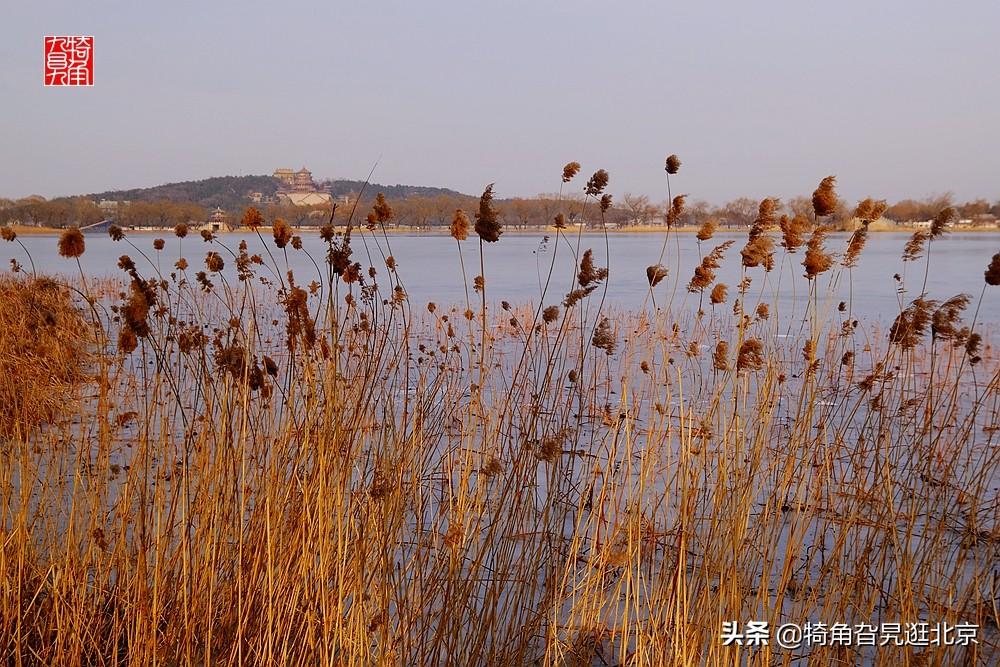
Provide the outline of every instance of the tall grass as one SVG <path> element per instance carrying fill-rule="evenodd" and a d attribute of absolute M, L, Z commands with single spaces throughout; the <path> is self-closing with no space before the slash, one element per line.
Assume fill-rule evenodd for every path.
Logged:
<path fill-rule="evenodd" d="M 379 202 L 365 225 L 322 229 L 327 257 L 313 257 L 316 275 L 293 275 L 286 253 L 308 251 L 282 222 L 272 228 L 276 250 L 262 257 L 207 234 L 203 241 L 178 228 L 175 260 L 157 242 L 155 260 L 133 244 L 121 258 L 122 283 L 78 282 L 78 312 L 64 290 L 55 328 L 37 328 L 46 311 L 25 311 L 25 295 L 47 295 L 50 286 L 13 275 L 0 281 L 0 394 L 5 404 L 0 489 L 0 653 L 7 664 L 168 665 L 184 664 L 721 665 L 819 664 L 994 664 L 998 657 L 998 401 L 996 360 L 965 311 L 975 300 L 922 294 L 903 303 L 890 329 L 854 320 L 831 296 L 864 245 L 855 237 L 838 264 L 819 223 L 834 183 L 824 179 L 816 221 L 777 219 L 777 201 L 766 199 L 741 256 L 725 260 L 728 243 L 709 254 L 687 287 L 698 303 L 660 287 L 656 308 L 627 312 L 604 303 L 603 291 L 614 272 L 556 231 L 578 265 L 572 282 L 557 293 L 551 267 L 539 303 L 497 304 L 487 298 L 491 244 L 503 242 L 487 188 L 477 217 L 481 273 L 471 281 L 480 298 L 461 304 L 411 304 L 384 228 L 393 211 Z M 722 646 L 723 621 L 850 623 L 965 622 L 980 625 L 979 643 L 965 647 L 815 647 L 794 652 Z M 782 280 L 810 293 L 808 313 L 776 313 Z M 713 276 L 722 261 L 742 261 L 744 279 L 729 293 Z M 587 183 L 590 207 L 605 207 L 606 172 Z M 668 270 L 661 259 L 647 273 L 651 297 Z M 456 213 L 452 236 L 466 243 L 468 216 Z M 74 236 L 65 256 L 76 260 L 84 245 Z M 786 236 L 779 255 L 771 238 L 779 225 Z M 19 351 L 28 344 L 41 350 L 43 363 Z M 1000 283 L 1000 257 L 984 282 Z"/>

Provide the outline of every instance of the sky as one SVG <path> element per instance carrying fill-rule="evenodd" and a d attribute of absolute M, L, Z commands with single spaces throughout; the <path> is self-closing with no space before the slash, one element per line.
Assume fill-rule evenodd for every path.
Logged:
<path fill-rule="evenodd" d="M 277 167 L 309 167 L 317 178 L 364 179 L 375 162 L 374 182 L 447 187 L 475 195 L 493 181 L 499 198 L 557 191 L 563 164 L 575 159 L 587 175 L 602 167 L 611 174 L 610 192 L 666 199 L 663 158 L 676 152 L 684 164 L 671 184 L 675 191 L 718 204 L 739 196 L 786 198 L 811 193 L 821 178 L 832 173 L 848 202 L 871 195 L 892 200 L 951 192 L 959 199 L 1000 199 L 1000 7 L 996 0 L 947 3 L 922 1 L 760 2 L 463 2 L 46 2 L 7 2 L 0 11 L 0 197 L 77 194 L 226 175 L 269 174 Z M 91 89 L 42 86 L 43 36 L 64 34 L 95 36 L 95 84 Z M 582 190 L 585 178 L 568 186 Z"/>

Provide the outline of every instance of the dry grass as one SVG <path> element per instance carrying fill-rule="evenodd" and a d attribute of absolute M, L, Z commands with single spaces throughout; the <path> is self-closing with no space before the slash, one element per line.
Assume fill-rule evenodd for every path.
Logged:
<path fill-rule="evenodd" d="M 413 307 L 375 210 L 371 230 L 323 231 L 328 257 L 316 259 L 316 276 L 292 276 L 283 258 L 288 247 L 262 258 L 214 239 L 202 271 L 202 239 L 181 240 L 177 270 L 159 276 L 151 263 L 125 261 L 118 291 L 94 282 L 86 288 L 108 309 L 105 339 L 134 336 L 134 346 L 106 346 L 87 397 L 41 430 L 19 421 L 4 445 L 0 479 L 0 652 L 7 664 L 175 665 L 180 664 L 725 665 L 832 664 L 996 664 L 1000 541 L 997 360 L 964 310 L 977 302 L 941 294 L 902 309 L 891 331 L 851 320 L 824 292 L 850 268 L 826 261 L 806 279 L 797 255 L 758 240 L 774 232 L 776 201 L 764 201 L 749 262 L 728 306 L 714 296 L 707 314 L 661 286 L 661 309 L 618 312 L 602 303 L 608 273 L 576 238 L 557 233 L 555 249 L 574 254 L 574 275 L 554 278 L 540 303 L 492 305 L 486 258 L 502 232 L 484 193 L 472 241 L 482 249 L 474 302 Z M 904 647 L 748 651 L 720 645 L 723 620 L 785 622 L 967 622 L 981 625 L 979 645 L 943 649 Z M 2 347 L 5 380 L 34 402 L 47 392 L 43 377 L 9 355 Z M 810 295 L 806 324 L 792 329 L 776 298 L 778 280 L 794 281 Z M 600 171 L 588 182 L 589 206 L 597 207 L 608 176 Z M 49 374 L 77 367 L 68 351 L 52 358 Z M 695 291 L 725 292 L 706 270 Z M 836 251 L 816 242 L 806 268 Z M 354 261 L 353 246 L 363 243 L 372 267 Z M 969 285 L 984 284 L 976 269 Z"/>
<path fill-rule="evenodd" d="M 69 290 L 48 279 L 23 279 L 5 275 L 0 277 L 0 441 L 24 438 L 39 425 L 52 420 L 72 401 L 88 367 L 93 339 L 85 319 L 74 304 Z"/>

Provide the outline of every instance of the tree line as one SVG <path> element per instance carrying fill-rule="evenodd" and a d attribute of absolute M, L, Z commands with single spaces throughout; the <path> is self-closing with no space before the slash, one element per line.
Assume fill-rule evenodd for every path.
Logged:
<path fill-rule="evenodd" d="M 16 200 L 0 199 L 0 225 L 12 223 L 57 228 L 87 225 L 110 218 L 123 227 L 172 227 L 180 223 L 200 223 L 208 220 L 212 210 L 197 203 L 170 200 L 136 201 L 104 209 L 88 197 L 46 198 L 33 196 Z M 613 201 L 612 206 L 602 214 L 597 203 L 580 195 L 540 195 L 536 197 L 496 200 L 495 205 L 505 226 L 524 229 L 551 225 L 557 213 L 562 213 L 571 226 L 599 227 L 602 223 L 620 227 L 663 226 L 668 202 L 655 202 L 646 196 L 627 193 Z M 430 196 L 387 197 L 394 213 L 389 225 L 423 229 L 449 226 L 457 208 L 472 214 L 478 205 L 478 198 L 459 194 L 438 194 Z M 359 201 L 357 192 L 347 193 L 335 204 L 302 207 L 280 203 L 257 206 L 268 222 L 280 218 L 295 226 L 320 226 L 332 219 L 342 226 L 352 215 L 356 223 L 363 224 L 376 192 L 370 189 Z M 1000 201 L 991 203 L 983 198 L 956 204 L 950 194 L 919 199 L 906 199 L 890 204 L 884 216 L 895 222 L 929 220 L 946 206 L 954 206 L 961 218 L 974 219 L 980 216 L 1000 216 Z M 743 228 L 752 224 L 757 215 L 759 200 L 743 196 L 717 206 L 701 200 L 685 201 L 677 225 L 699 225 L 710 219 L 722 227 Z M 852 220 L 853 206 L 840 199 L 830 220 L 833 225 L 846 226 Z M 786 213 L 802 213 L 811 218 L 812 203 L 809 197 L 795 197 L 784 202 Z M 237 227 L 252 203 L 248 201 L 225 212 L 227 221 Z"/>

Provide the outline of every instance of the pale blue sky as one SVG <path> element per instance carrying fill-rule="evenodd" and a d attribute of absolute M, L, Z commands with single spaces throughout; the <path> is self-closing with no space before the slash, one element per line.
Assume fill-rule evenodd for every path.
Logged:
<path fill-rule="evenodd" d="M 611 173 L 611 193 L 628 191 L 664 198 L 662 159 L 675 151 L 685 163 L 675 189 L 716 203 L 738 196 L 808 194 L 826 174 L 837 174 L 842 195 L 851 200 L 870 195 L 893 199 L 952 191 L 960 198 L 1000 196 L 1000 2 L 741 2 L 737 3 L 423 2 L 18 2 L 11 0 L 0 11 L 0 196 L 72 194 L 229 174 L 269 173 L 275 168 L 309 166 L 318 177 L 362 178 L 380 155 L 375 181 L 450 187 L 474 194 L 495 180 L 498 196 L 524 196 L 557 189 L 563 163 L 577 159 L 588 173 L 603 167 Z M 42 87 L 42 37 L 47 34 L 94 34 L 97 84 L 91 90 Z"/>

